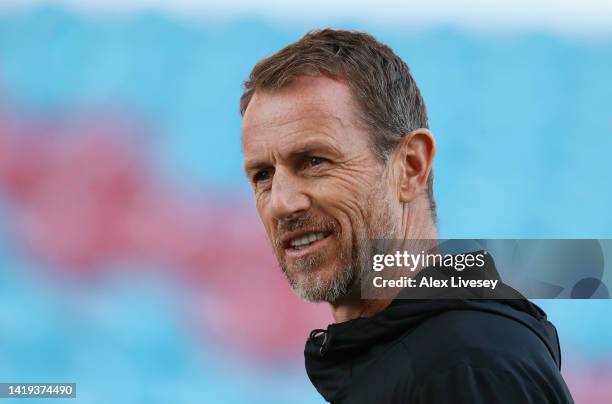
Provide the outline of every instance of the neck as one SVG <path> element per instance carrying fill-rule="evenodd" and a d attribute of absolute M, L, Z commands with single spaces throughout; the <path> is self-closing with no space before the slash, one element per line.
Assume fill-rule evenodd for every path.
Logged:
<path fill-rule="evenodd" d="M 332 313 L 335 323 L 339 323 L 362 317 L 370 317 L 384 310 L 394 299 L 384 299 L 368 300 L 357 298 L 350 296 L 346 296 L 330 304 Z"/>
<path fill-rule="evenodd" d="M 428 202 L 421 199 L 414 202 L 411 207 L 409 204 L 404 204 L 402 210 L 402 225 L 400 229 L 400 235 L 402 240 L 415 240 L 419 244 L 420 248 L 428 249 L 432 247 L 431 243 L 436 241 L 438 237 L 436 228 L 429 211 Z M 362 299 L 360 281 L 357 281 L 351 293 L 330 304 L 333 318 L 336 323 L 343 322 L 362 317 L 370 317 L 382 311 L 388 307 L 394 299 L 399 290 L 390 297 L 379 299 Z M 384 295 L 389 297 L 389 292 Z"/>

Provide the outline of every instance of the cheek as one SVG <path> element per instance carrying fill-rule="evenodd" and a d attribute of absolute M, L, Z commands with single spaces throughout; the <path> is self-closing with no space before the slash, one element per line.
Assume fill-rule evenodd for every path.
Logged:
<path fill-rule="evenodd" d="M 274 222 L 271 218 L 266 212 L 265 203 L 264 199 L 261 197 L 256 197 L 256 209 L 261 222 L 268 236 L 272 241 L 273 231 L 273 226 Z"/>
<path fill-rule="evenodd" d="M 359 181 L 352 178 L 351 180 L 345 179 L 341 181 L 334 181 L 333 186 L 331 183 L 321 189 L 316 199 L 322 211 L 333 217 L 340 224 L 341 238 L 346 241 L 352 240 L 355 236 L 359 238 L 364 237 L 370 215 L 371 215 L 370 208 L 372 197 L 373 184 L 363 181 Z"/>
<path fill-rule="evenodd" d="M 256 191 L 254 195 L 255 202 L 255 206 L 260 217 L 264 223 L 269 217 L 269 201 L 270 191 L 262 191 L 258 192 Z"/>
<path fill-rule="evenodd" d="M 333 185 L 328 188 L 331 190 L 328 200 L 340 210 L 354 220 L 358 220 L 363 221 L 367 216 L 369 206 L 373 197 L 379 187 L 377 183 L 378 178 L 367 176 L 363 175 L 347 175 L 337 178 Z"/>

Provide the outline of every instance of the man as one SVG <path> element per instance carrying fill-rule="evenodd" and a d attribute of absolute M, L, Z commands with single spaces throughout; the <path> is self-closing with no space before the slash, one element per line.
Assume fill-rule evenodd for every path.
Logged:
<path fill-rule="evenodd" d="M 395 298 L 363 299 L 360 288 L 373 253 L 373 239 L 433 240 L 437 238 L 432 166 L 437 143 L 429 130 L 425 104 L 406 64 L 389 48 L 365 33 L 326 29 L 312 32 L 254 66 L 239 105 L 243 118 L 244 171 L 253 187 L 257 209 L 282 269 L 294 291 L 310 302 L 329 302 L 335 322 L 325 330 L 314 330 L 305 348 L 307 375 L 326 400 L 333 403 L 564 403 L 573 401 L 560 374 L 560 354 L 556 331 L 539 308 L 525 300 L 411 300 Z"/>

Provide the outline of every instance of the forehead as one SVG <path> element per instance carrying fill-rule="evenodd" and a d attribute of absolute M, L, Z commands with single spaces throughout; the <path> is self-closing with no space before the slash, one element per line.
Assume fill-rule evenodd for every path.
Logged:
<path fill-rule="evenodd" d="M 366 143 L 366 131 L 358 125 L 357 110 L 349 87 L 342 82 L 324 77 L 300 77 L 288 86 L 272 92 L 258 91 L 254 94 L 244 115 L 242 131 L 242 140 L 245 157 L 267 146 L 287 147 L 316 138 L 332 143 L 339 148 L 364 144 Z"/>

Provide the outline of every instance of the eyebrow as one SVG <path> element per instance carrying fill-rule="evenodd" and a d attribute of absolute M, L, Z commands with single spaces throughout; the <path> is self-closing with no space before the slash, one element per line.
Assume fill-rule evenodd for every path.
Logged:
<path fill-rule="evenodd" d="M 320 153 L 328 155 L 332 155 L 335 157 L 339 157 L 342 153 L 334 145 L 317 141 L 312 141 L 297 147 L 290 152 L 289 155 L 290 156 L 309 154 Z"/>
<path fill-rule="evenodd" d="M 247 176 L 253 171 L 257 171 L 261 169 L 270 167 L 270 164 L 264 161 L 260 161 L 256 160 L 254 161 L 250 161 L 244 164 L 244 171 Z"/>
<path fill-rule="evenodd" d="M 321 154 L 334 157 L 340 157 L 342 154 L 338 148 L 328 143 L 316 142 L 309 142 L 299 146 L 289 152 L 287 159 L 291 159 L 300 156 L 311 154 Z M 245 162 L 244 170 L 246 174 L 259 169 L 271 167 L 271 165 L 268 161 L 255 159 Z"/>

